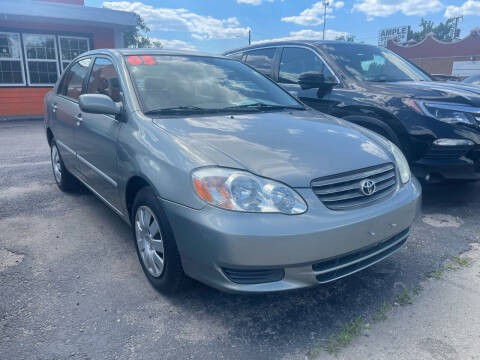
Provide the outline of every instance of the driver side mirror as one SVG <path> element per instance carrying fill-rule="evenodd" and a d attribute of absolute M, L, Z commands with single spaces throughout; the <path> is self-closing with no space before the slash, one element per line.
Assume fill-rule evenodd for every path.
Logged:
<path fill-rule="evenodd" d="M 309 71 L 311 72 L 305 72 L 300 74 L 298 82 L 302 90 L 312 89 L 316 88 L 324 90 L 330 90 L 337 83 L 327 82 L 323 74 L 319 72 Z"/>
<path fill-rule="evenodd" d="M 121 103 L 115 103 L 109 96 L 101 94 L 84 94 L 79 97 L 79 104 L 81 111 L 88 113 L 100 114 L 111 115 L 118 115 L 121 113 L 122 109 Z"/>

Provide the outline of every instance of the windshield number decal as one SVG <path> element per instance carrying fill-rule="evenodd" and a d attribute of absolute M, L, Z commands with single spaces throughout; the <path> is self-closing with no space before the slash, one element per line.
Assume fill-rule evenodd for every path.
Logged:
<path fill-rule="evenodd" d="M 132 65 L 136 66 L 141 65 L 154 65 L 155 63 L 155 61 L 153 57 L 151 56 L 146 55 L 142 56 L 129 56 L 128 58 L 128 62 Z"/>

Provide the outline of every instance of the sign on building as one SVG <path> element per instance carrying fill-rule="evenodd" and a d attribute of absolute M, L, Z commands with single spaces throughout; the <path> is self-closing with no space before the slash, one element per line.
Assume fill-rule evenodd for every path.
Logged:
<path fill-rule="evenodd" d="M 454 61 L 453 64 L 452 71 L 452 75 L 459 76 L 470 76 L 480 74 L 480 61 Z"/>
<path fill-rule="evenodd" d="M 407 43 L 408 40 L 409 26 L 403 26 L 399 27 L 396 27 L 379 30 L 378 45 L 386 48 L 388 39 L 394 39 L 398 43 L 403 44 Z"/>

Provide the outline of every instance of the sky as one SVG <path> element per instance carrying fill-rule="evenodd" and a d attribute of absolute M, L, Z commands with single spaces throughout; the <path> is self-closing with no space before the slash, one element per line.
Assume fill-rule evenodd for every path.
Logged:
<path fill-rule="evenodd" d="M 125 1 L 85 0 L 85 5 L 137 12 L 143 17 L 151 30 L 149 36 L 160 40 L 166 48 L 189 49 L 207 52 L 218 53 L 237 47 L 248 45 L 248 30 L 251 29 L 251 43 L 273 39 L 322 39 L 324 7 L 323 1 L 305 0 L 143 0 Z M 408 25 L 416 29 L 422 17 L 438 23 L 454 16 L 465 16 L 460 23 L 461 37 L 466 36 L 473 27 L 480 26 L 480 0 L 353 0 L 349 1 L 329 0 L 326 23 L 326 39 L 333 39 L 342 34 L 353 34 L 356 40 L 376 44 L 379 30 L 384 28 Z"/>

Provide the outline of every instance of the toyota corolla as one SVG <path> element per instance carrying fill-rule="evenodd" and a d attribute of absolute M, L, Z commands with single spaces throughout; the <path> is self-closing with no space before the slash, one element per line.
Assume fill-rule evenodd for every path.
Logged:
<path fill-rule="evenodd" d="M 220 289 L 235 292 L 270 292 L 311 286 L 326 283 L 354 273 L 386 258 L 404 245 L 420 205 L 421 189 L 402 153 L 394 144 L 366 129 L 308 108 L 266 77 L 240 62 L 225 57 L 183 52 L 143 49 L 101 50 L 85 53 L 71 63 L 57 84 L 45 97 L 45 123 L 47 139 L 50 146 L 54 179 L 61 190 L 70 192 L 82 183 L 110 207 L 131 226 L 138 257 L 148 280 L 161 292 L 170 293 L 178 291 L 189 277 Z"/>

